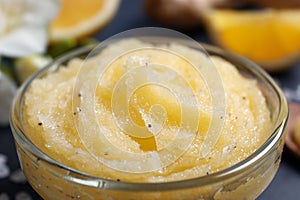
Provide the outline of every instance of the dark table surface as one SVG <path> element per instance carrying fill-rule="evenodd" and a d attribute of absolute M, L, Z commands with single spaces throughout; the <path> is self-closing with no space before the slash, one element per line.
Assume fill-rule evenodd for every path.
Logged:
<path fill-rule="evenodd" d="M 4 155 L 7 159 L 6 164 L 10 171 L 10 175 L 4 178 L 0 178 L 0 200 L 15 199 L 20 200 L 41 199 L 31 188 L 29 184 L 20 175 L 20 170 L 11 132 L 9 127 L 0 127 L 0 162 Z M 261 200 L 293 200 L 300 199 L 300 159 L 296 157 L 285 147 L 284 150 L 281 164 L 277 174 L 273 181 L 267 189 L 258 199 Z M 109 25 L 94 36 L 101 41 L 111 36 L 123 31 L 134 28 L 154 26 L 155 27 L 162 27 L 162 25 L 151 19 L 145 14 L 143 5 L 145 1 L 139 0 L 131 0 L 129 1 L 122 1 L 119 9 L 115 17 Z M 273 76 L 278 82 L 288 96 L 297 101 L 300 99 L 300 78 L 300 63 L 283 73 Z M 209 43 L 209 39 L 206 37 L 205 30 L 200 27 L 194 30 L 182 32 L 199 41 Z"/>

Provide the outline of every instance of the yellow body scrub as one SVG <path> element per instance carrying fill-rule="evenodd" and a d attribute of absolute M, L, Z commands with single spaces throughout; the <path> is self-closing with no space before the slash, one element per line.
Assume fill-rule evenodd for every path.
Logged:
<path fill-rule="evenodd" d="M 52 158 L 70 167 L 93 175 L 116 180 L 146 182 L 160 182 L 185 179 L 200 176 L 219 171 L 233 165 L 246 158 L 264 143 L 270 132 L 270 115 L 263 96 L 255 81 L 242 77 L 233 65 L 218 57 L 210 57 L 220 74 L 223 84 L 226 98 L 225 102 L 226 112 L 224 116 L 224 123 L 218 140 L 209 154 L 204 157 L 201 156 L 200 148 L 203 143 L 206 133 L 210 127 L 212 105 L 209 91 L 203 78 L 193 71 L 185 60 L 179 59 L 172 55 L 156 49 L 140 50 L 119 58 L 105 73 L 100 79 L 95 91 L 86 91 L 84 86 L 74 95 L 75 86 L 79 78 L 78 73 L 84 73 L 86 79 L 81 81 L 87 82 L 95 80 L 98 68 L 95 64 L 106 54 L 117 57 L 119 52 L 114 50 L 114 46 L 126 49 L 127 45 L 142 47 L 146 45 L 136 40 L 117 42 L 103 51 L 100 55 L 84 62 L 84 69 L 82 69 L 83 60 L 77 59 L 70 61 L 66 67 L 62 67 L 56 72 L 50 74 L 46 77 L 34 81 L 25 96 L 24 114 L 27 119 L 26 130 L 31 140 L 44 152 Z M 97 122 L 96 126 L 103 126 L 98 129 L 104 133 L 107 140 L 114 146 L 126 152 L 139 153 L 149 151 L 156 151 L 165 147 L 180 129 L 181 109 L 194 109 L 187 103 L 181 106 L 174 96 L 164 88 L 154 85 L 147 85 L 137 90 L 133 93 L 128 106 L 131 119 L 140 126 L 144 126 L 151 130 L 159 126 L 160 121 L 151 123 L 147 118 L 151 118 L 149 111 L 151 105 L 159 104 L 165 109 L 167 116 L 162 133 L 156 136 L 137 139 L 120 130 L 115 123 L 111 104 L 113 93 L 117 83 L 130 67 L 134 67 L 135 63 L 147 60 L 156 63 L 170 63 L 189 83 L 198 102 L 200 113 L 198 131 L 190 145 L 182 155 L 170 165 L 147 173 L 127 173 L 110 168 L 93 156 L 82 142 L 82 137 L 92 134 L 93 140 L 97 140 L 97 134 L 92 133 L 95 125 L 88 115 L 95 117 Z M 186 54 L 194 54 L 195 57 L 204 59 L 202 53 L 174 44 L 167 47 L 169 50 L 184 49 Z M 109 158 L 110 151 L 106 150 L 102 157 L 115 160 L 120 163 L 115 165 L 123 165 L 119 162 L 127 159 L 122 156 Z M 95 113 L 86 113 L 88 104 L 93 106 Z M 183 135 L 189 136 L 188 130 L 183 130 Z M 84 126 L 80 126 L 78 120 L 84 121 Z M 122 104 L 122 100 L 117 98 L 116 103 Z M 72 104 L 73 100 L 77 102 L 76 109 Z M 176 76 L 168 82 L 176 81 Z M 90 130 L 80 130 L 88 126 Z M 123 91 L 128 88 L 124 83 Z M 164 70 L 156 73 L 166 73 Z M 93 148 L 103 148 L 100 145 Z M 90 133 L 77 133 L 81 131 Z M 129 163 L 131 158 L 127 158 Z"/>
<path fill-rule="evenodd" d="M 78 53 L 59 63 L 31 80 L 29 86 L 23 88 L 20 109 L 14 108 L 12 116 L 13 127 L 21 126 L 24 137 L 15 136 L 17 150 L 24 173 L 32 187 L 45 199 L 165 199 L 254 199 L 265 189 L 272 179 L 278 167 L 283 144 L 281 128 L 273 128 L 285 125 L 277 120 L 285 120 L 287 115 L 283 115 L 277 104 L 282 99 L 267 100 L 274 96 L 272 83 L 263 76 L 258 79 L 250 67 L 242 73 L 230 62 L 221 57 L 217 50 L 211 57 L 204 53 L 197 47 L 193 48 L 176 42 L 152 43 L 130 38 L 125 40 L 115 41 L 99 51 L 92 52 L 88 58 L 82 59 Z"/>

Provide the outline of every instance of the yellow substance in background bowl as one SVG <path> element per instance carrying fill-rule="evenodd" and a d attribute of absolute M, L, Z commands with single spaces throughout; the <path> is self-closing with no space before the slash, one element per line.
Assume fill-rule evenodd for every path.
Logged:
<path fill-rule="evenodd" d="M 174 61 L 175 57 L 155 49 L 139 51 L 127 55 L 114 62 L 109 70 L 105 72 L 102 80 L 104 84 L 98 86 L 95 91 L 82 91 L 77 94 L 73 94 L 76 81 L 78 81 L 78 73 L 81 68 L 82 60 L 77 58 L 70 61 L 66 67 L 62 67 L 56 72 L 51 73 L 40 79 L 34 80 L 25 95 L 24 116 L 25 130 L 28 136 L 37 147 L 48 156 L 69 167 L 92 175 L 109 179 L 133 182 L 163 182 L 188 179 L 207 175 L 227 168 L 245 159 L 263 144 L 270 135 L 271 131 L 271 123 L 270 114 L 264 97 L 255 80 L 247 79 L 240 74 L 233 65 L 219 57 L 212 56 L 211 58 L 221 76 L 225 92 L 226 112 L 224 119 L 224 125 L 216 144 L 208 155 L 202 158 L 200 150 L 207 132 L 210 127 L 212 104 L 208 88 L 203 78 L 191 70 L 187 63 L 181 60 Z M 141 126 L 147 126 L 148 122 L 143 114 L 147 115 L 151 104 L 159 103 L 166 109 L 168 118 L 164 125 L 166 129 L 162 134 L 145 140 L 133 138 L 119 129 L 112 114 L 111 101 L 114 87 L 119 80 L 126 72 L 126 67 L 132 67 L 135 63 L 134 58 L 144 58 L 148 56 L 154 63 L 169 63 L 190 85 L 198 102 L 200 114 L 198 132 L 190 147 L 172 164 L 161 169 L 145 173 L 128 173 L 112 169 L 96 159 L 89 152 L 79 136 L 74 122 L 82 119 L 87 128 L 95 126 L 87 117 L 80 118 L 94 113 L 83 113 L 87 112 L 84 106 L 87 102 L 94 103 L 86 95 L 91 93 L 95 95 L 95 117 L 107 132 L 103 133 L 111 144 L 126 152 L 139 153 L 153 151 L 164 148 L 174 137 L 174 133 L 180 126 L 180 109 L 192 109 L 188 103 L 180 107 L 177 100 L 167 90 L 151 85 L 136 91 L 129 103 L 129 110 L 132 120 Z M 129 46 L 142 47 L 146 44 L 136 40 L 129 40 L 116 43 L 107 48 L 97 56 L 85 61 L 85 69 L 80 73 L 85 73 L 85 85 L 89 83 L 97 73 L 97 64 L 106 55 L 116 56 L 120 55 L 118 49 L 125 49 Z M 205 56 L 200 52 L 174 43 L 165 48 L 179 52 L 183 55 L 192 55 L 201 63 Z M 109 151 L 104 158 L 130 162 L 130 158 L 120 157 L 109 158 Z M 74 110 L 72 106 L 72 98 L 77 98 L 79 109 Z M 101 145 L 92 147 L 101 149 Z M 85 133 L 86 137 L 92 128 Z"/>

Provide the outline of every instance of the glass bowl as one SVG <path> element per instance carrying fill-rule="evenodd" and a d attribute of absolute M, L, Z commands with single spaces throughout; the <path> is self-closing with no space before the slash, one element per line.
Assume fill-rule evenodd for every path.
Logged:
<path fill-rule="evenodd" d="M 76 57 L 86 57 L 93 47 L 88 47 L 73 51 L 57 59 L 34 75 L 21 87 L 16 95 L 14 100 L 10 118 L 10 123 L 22 169 L 28 181 L 31 185 L 39 194 L 43 199 L 111 199 L 134 200 L 145 199 L 162 199 L 166 200 L 183 199 L 189 200 L 198 199 L 255 199 L 266 189 L 274 177 L 279 166 L 284 143 L 285 129 L 288 117 L 288 106 L 283 94 L 271 77 L 255 64 L 244 58 L 237 56 L 215 47 L 202 44 L 205 50 L 211 55 L 217 55 L 235 65 L 241 74 L 247 77 L 257 80 L 257 83 L 266 99 L 267 105 L 270 111 L 272 122 L 272 131 L 269 137 L 263 145 L 247 158 L 231 167 L 209 175 L 190 179 L 178 181 L 158 183 L 143 183 L 121 182 L 93 176 L 68 167 L 50 158 L 37 148 L 27 136 L 23 126 L 23 121 L 26 120 L 22 115 L 22 108 L 24 99 L 24 95 L 31 84 L 33 80 L 37 79 L 54 70 Z M 179 42 L 195 49 L 200 48 L 187 41 Z M 162 42 L 172 41 L 172 38 L 162 38 Z"/>

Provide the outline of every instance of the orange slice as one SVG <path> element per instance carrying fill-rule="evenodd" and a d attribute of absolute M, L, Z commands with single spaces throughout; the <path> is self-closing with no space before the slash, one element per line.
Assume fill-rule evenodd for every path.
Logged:
<path fill-rule="evenodd" d="M 270 10 L 248 11 L 218 10 L 214 10 L 207 13 L 206 16 L 209 33 L 213 41 L 224 48 L 241 55 L 249 58 L 261 65 L 266 69 L 272 71 L 277 71 L 282 70 L 294 63 L 300 58 L 300 10 Z"/>
<path fill-rule="evenodd" d="M 67 39 L 72 38 L 80 38 L 84 36 L 89 35 L 100 29 L 106 25 L 110 21 L 114 15 L 118 7 L 120 1 L 118 0 L 65 0 L 61 0 L 61 9 L 56 17 L 50 26 L 50 40 L 55 41 Z"/>

